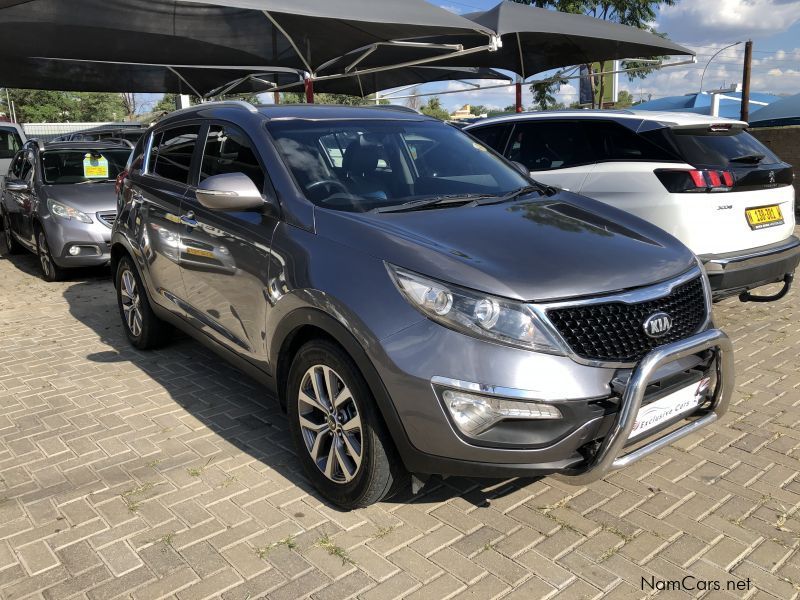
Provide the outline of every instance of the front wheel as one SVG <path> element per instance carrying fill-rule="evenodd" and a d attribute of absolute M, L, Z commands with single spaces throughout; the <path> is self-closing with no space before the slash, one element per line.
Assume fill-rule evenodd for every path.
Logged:
<path fill-rule="evenodd" d="M 52 282 L 60 281 L 64 274 L 62 269 L 54 262 L 47 240 L 45 233 L 42 229 L 37 229 L 37 252 L 39 260 L 41 273 L 42 277 L 45 281 Z"/>
<path fill-rule="evenodd" d="M 328 499 L 346 509 L 363 507 L 389 496 L 407 481 L 407 474 L 396 454 L 396 450 L 379 414 L 370 390 L 352 359 L 338 346 L 326 340 L 316 340 L 307 343 L 299 350 L 290 368 L 287 389 L 287 405 L 290 427 L 301 462 L 307 475 L 318 490 Z"/>
<path fill-rule="evenodd" d="M 141 350 L 155 348 L 163 344 L 167 340 L 171 330 L 170 326 L 155 315 L 151 307 L 144 287 L 138 272 L 129 257 L 124 257 L 119 262 L 116 274 L 116 288 L 119 311 L 127 337 L 133 346 Z"/>

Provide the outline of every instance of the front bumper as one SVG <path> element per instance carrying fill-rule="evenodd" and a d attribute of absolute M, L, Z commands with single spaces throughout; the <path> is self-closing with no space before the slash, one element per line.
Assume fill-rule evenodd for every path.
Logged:
<path fill-rule="evenodd" d="M 581 365 L 567 357 L 542 354 L 501 346 L 464 336 L 426 320 L 380 342 L 386 354 L 374 363 L 406 436 L 397 446 L 408 470 L 414 473 L 484 477 L 522 477 L 564 473 L 578 478 L 590 472 L 597 479 L 612 470 L 620 452 L 617 439 L 625 443 L 639 408 L 650 383 L 679 375 L 689 355 L 706 355 L 702 368 L 718 371 L 713 379 L 719 382 L 711 403 L 705 402 L 689 419 L 702 412 L 698 425 L 689 421 L 687 433 L 705 425 L 725 413 L 731 392 L 733 372 L 730 343 L 723 332 L 711 329 L 653 351 L 632 370 Z M 526 420 L 473 437 L 466 436 L 454 423 L 436 389 L 445 381 L 502 382 L 503 388 L 488 386 L 474 390 L 510 399 L 526 399 L 555 406 L 565 415 L 563 421 Z M 628 379 L 621 393 L 615 385 L 622 375 Z M 636 460 L 659 447 L 634 455 Z M 658 440 L 658 431 L 645 438 Z M 422 345 L 432 351 L 420 354 Z M 706 410 L 717 416 L 707 419 Z M 615 443 L 606 448 L 604 439 Z M 670 432 L 669 442 L 678 439 Z M 611 456 L 611 467 L 606 462 L 606 456 Z"/>
<path fill-rule="evenodd" d="M 699 257 L 703 263 L 710 282 L 713 298 L 718 300 L 766 285 L 784 280 L 785 276 L 792 275 L 800 262 L 800 240 L 796 236 L 792 236 L 781 242 L 743 252 L 738 252 L 714 255 L 703 255 Z"/>
<path fill-rule="evenodd" d="M 92 214 L 93 223 L 84 223 L 73 220 L 67 220 L 49 215 L 43 219 L 43 225 L 52 257 L 55 263 L 63 268 L 97 266 L 102 266 L 110 263 L 110 248 L 111 228 L 97 221 Z M 78 253 L 73 255 L 69 250 L 74 247 L 78 247 Z"/>

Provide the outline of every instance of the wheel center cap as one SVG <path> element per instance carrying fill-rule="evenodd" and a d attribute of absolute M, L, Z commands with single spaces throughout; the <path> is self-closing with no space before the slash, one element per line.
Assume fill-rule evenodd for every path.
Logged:
<path fill-rule="evenodd" d="M 333 432 L 336 430 L 337 424 L 334 416 L 332 415 L 328 415 L 327 420 L 327 425 L 330 431 Z"/>

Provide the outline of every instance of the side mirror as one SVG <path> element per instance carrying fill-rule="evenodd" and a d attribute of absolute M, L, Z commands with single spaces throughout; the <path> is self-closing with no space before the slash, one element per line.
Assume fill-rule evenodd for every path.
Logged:
<path fill-rule="evenodd" d="M 512 165 L 522 174 L 527 177 L 530 177 L 530 170 L 523 164 L 517 161 L 511 161 Z"/>
<path fill-rule="evenodd" d="M 14 179 L 6 179 L 5 184 L 5 189 L 8 191 L 21 192 L 25 192 L 30 190 L 30 186 L 28 182 L 22 180 Z"/>
<path fill-rule="evenodd" d="M 200 204 L 212 210 L 225 211 L 243 211 L 263 207 L 265 203 L 261 193 L 251 179 L 243 173 L 228 173 L 212 176 L 202 181 L 196 191 L 196 197 Z"/>

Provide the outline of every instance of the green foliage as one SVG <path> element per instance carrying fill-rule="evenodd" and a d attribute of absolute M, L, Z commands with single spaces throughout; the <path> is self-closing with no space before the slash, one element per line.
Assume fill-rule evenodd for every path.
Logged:
<path fill-rule="evenodd" d="M 443 120 L 450 120 L 450 113 L 442 107 L 441 100 L 436 96 L 429 98 L 426 104 L 421 107 L 420 109 L 423 114 Z"/>
<path fill-rule="evenodd" d="M 331 104 L 356 106 L 365 105 L 375 105 L 374 99 L 364 98 L 342 94 L 314 93 L 314 102 L 318 104 Z M 296 104 L 305 103 L 305 93 L 290 93 L 286 92 L 281 94 L 281 102 L 287 104 Z M 380 100 L 380 104 L 389 104 L 389 100 Z"/>
<path fill-rule="evenodd" d="M 558 103 L 554 94 L 561 86 L 566 84 L 567 80 L 563 78 L 563 71 L 559 71 L 554 76 L 540 82 L 535 83 L 530 86 L 530 90 L 533 94 L 534 106 L 542 111 L 551 110 L 558 108 L 563 108 L 563 104 Z"/>
<path fill-rule="evenodd" d="M 634 99 L 632 94 L 625 90 L 620 90 L 618 94 L 618 100 L 616 104 L 615 102 L 614 108 L 618 109 L 622 109 L 631 107 L 634 103 Z"/>
<path fill-rule="evenodd" d="M 176 110 L 177 106 L 178 94 L 166 93 L 153 107 L 153 113 L 170 112 Z M 240 100 L 248 102 L 252 104 L 260 104 L 259 95 L 251 92 L 246 94 L 234 94 L 222 96 L 214 99 L 223 100 Z M 191 106 L 197 105 L 201 103 L 202 99 L 193 95 L 189 96 Z"/>
<path fill-rule="evenodd" d="M 121 94 L 111 93 L 67 92 L 18 89 L 8 89 L 8 96 L 14 105 L 18 121 L 23 123 L 42 122 L 78 122 L 101 121 L 122 121 L 127 115 Z M 3 111 L 9 114 L 10 110 L 6 105 L 6 93 L 1 93 L 0 100 Z"/>

